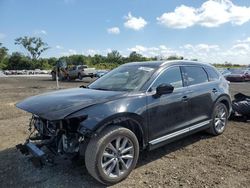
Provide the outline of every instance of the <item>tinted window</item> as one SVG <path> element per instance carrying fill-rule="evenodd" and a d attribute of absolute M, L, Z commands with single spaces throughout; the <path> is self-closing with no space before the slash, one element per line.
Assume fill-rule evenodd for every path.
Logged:
<path fill-rule="evenodd" d="M 208 82 L 208 79 L 207 74 L 202 67 L 190 66 L 186 66 L 188 67 L 184 67 L 184 73 L 186 81 L 187 79 L 187 83 L 190 87 L 190 85 L 200 84 L 201 83 Z"/>
<path fill-rule="evenodd" d="M 214 69 L 210 67 L 206 67 L 206 72 L 208 73 L 209 79 L 210 81 L 214 81 L 219 79 L 219 75 Z"/>
<path fill-rule="evenodd" d="M 179 88 L 183 86 L 181 74 L 180 69 L 179 67 L 172 67 L 174 68 L 170 68 L 164 71 L 157 79 L 154 83 L 152 87 L 153 90 L 157 88 L 156 87 L 160 85 L 161 84 L 165 83 L 166 84 L 171 84 L 175 88 Z"/>

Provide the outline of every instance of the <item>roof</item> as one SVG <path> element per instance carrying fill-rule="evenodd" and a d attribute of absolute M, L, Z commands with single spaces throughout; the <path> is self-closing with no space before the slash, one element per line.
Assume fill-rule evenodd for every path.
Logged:
<path fill-rule="evenodd" d="M 129 66 L 145 66 L 157 68 L 158 67 L 174 65 L 202 65 L 211 66 L 210 64 L 196 61 L 180 60 L 171 60 L 167 61 L 149 61 L 137 62 L 133 62 L 124 64 L 124 65 Z"/>

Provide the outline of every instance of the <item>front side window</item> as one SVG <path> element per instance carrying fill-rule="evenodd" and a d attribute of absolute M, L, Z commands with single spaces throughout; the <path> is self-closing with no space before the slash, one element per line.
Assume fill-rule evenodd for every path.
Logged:
<path fill-rule="evenodd" d="M 155 90 L 157 86 L 161 85 L 162 84 L 171 84 L 174 88 L 178 88 L 183 87 L 182 79 L 181 74 L 180 68 L 178 67 L 172 67 L 174 68 L 170 68 L 166 70 L 157 78 L 153 84 L 154 85 L 150 88 L 153 90 Z"/>
<path fill-rule="evenodd" d="M 207 74 L 203 68 L 202 67 L 194 66 L 185 66 L 187 67 L 183 67 L 185 79 L 187 81 L 187 85 L 189 85 L 189 86 L 198 84 L 208 82 L 208 78 Z"/>

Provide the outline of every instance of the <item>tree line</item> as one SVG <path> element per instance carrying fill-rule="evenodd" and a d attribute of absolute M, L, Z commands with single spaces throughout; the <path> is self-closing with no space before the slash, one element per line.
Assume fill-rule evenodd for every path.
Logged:
<path fill-rule="evenodd" d="M 48 44 L 43 41 L 40 37 L 31 37 L 26 36 L 15 39 L 15 44 L 23 47 L 27 51 L 28 55 L 24 55 L 23 53 L 18 52 L 14 52 L 10 54 L 8 53 L 8 49 L 0 43 L 0 69 L 5 70 L 21 70 L 25 69 L 30 70 L 38 69 L 49 70 L 53 68 L 57 63 L 59 61 L 66 61 L 69 66 L 74 65 L 87 65 L 90 67 L 94 67 L 98 69 L 112 69 L 122 64 L 130 62 L 140 61 L 144 61 L 157 60 L 157 57 L 146 57 L 134 51 L 130 53 L 128 57 L 123 57 L 118 51 L 114 50 L 107 54 L 106 56 L 102 55 L 96 54 L 92 56 L 88 55 L 75 55 L 65 56 L 58 58 L 54 57 L 46 58 L 41 58 L 41 56 L 45 51 L 49 49 Z M 183 57 L 175 56 L 170 56 L 165 60 L 174 60 L 183 59 Z M 226 64 L 218 64 L 218 66 L 234 66 L 227 62 Z"/>
<path fill-rule="evenodd" d="M 15 39 L 15 44 L 23 47 L 27 51 L 28 55 L 24 55 L 23 53 L 18 52 L 14 52 L 10 54 L 8 53 L 8 49 L 0 43 L 0 69 L 5 70 L 12 70 L 35 69 L 43 69 L 47 70 L 51 69 L 56 65 L 58 61 L 66 61 L 69 66 L 74 65 L 86 65 L 100 69 L 112 69 L 120 65 L 128 62 L 137 61 L 143 61 L 156 60 L 155 56 L 152 58 L 145 57 L 135 52 L 131 52 L 128 57 L 123 57 L 118 51 L 114 50 L 107 54 L 107 56 L 96 54 L 92 56 L 88 55 L 75 55 L 65 56 L 58 58 L 54 57 L 46 58 L 41 58 L 41 56 L 45 51 L 49 49 L 48 44 L 44 42 L 40 37 L 31 37 L 26 36 Z"/>

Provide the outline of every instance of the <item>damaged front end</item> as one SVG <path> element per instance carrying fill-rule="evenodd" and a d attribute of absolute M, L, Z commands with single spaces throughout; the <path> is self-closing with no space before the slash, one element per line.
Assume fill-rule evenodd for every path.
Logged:
<path fill-rule="evenodd" d="M 91 136 L 91 132 L 83 127 L 81 123 L 88 117 L 86 116 L 78 117 L 76 118 L 66 119 L 54 121 L 50 121 L 39 117 L 35 115 L 33 115 L 30 121 L 29 128 L 30 134 L 25 143 L 23 144 L 19 144 L 15 147 L 22 153 L 25 155 L 32 155 L 31 160 L 36 167 L 42 167 L 46 163 L 54 163 L 54 158 L 57 156 L 62 156 L 68 158 L 73 158 L 81 153 L 82 148 L 85 148 L 89 137 Z"/>

